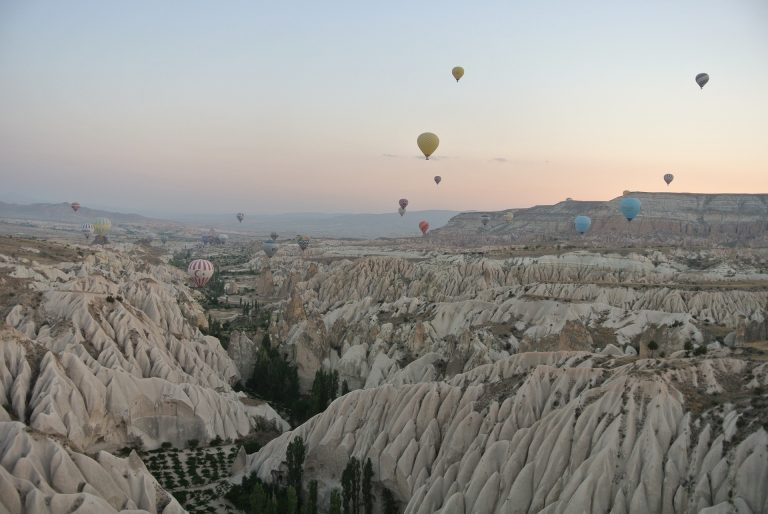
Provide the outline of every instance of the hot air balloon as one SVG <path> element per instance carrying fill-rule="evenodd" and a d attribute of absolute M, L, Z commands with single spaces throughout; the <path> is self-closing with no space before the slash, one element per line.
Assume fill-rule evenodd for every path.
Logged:
<path fill-rule="evenodd" d="M 162 244 L 166 244 L 166 243 L 168 239 L 168 235 L 164 233 L 160 235 L 160 239 L 162 243 Z"/>
<path fill-rule="evenodd" d="M 271 240 L 265 240 L 262 244 L 262 249 L 267 256 L 271 258 L 277 253 L 278 249 L 278 245 L 275 241 Z"/>
<path fill-rule="evenodd" d="M 310 243 L 310 240 L 308 236 L 299 236 L 297 240 L 297 243 L 301 250 L 303 251 L 307 249 Z"/>
<path fill-rule="evenodd" d="M 695 78 L 696 82 L 700 87 L 702 89 L 708 83 L 709 79 L 709 75 L 706 73 L 698 73 Z"/>
<path fill-rule="evenodd" d="M 94 228 L 92 224 L 88 223 L 83 223 L 81 226 L 81 231 L 84 235 L 87 241 L 88 240 L 89 240 L 91 236 L 94 232 Z"/>
<path fill-rule="evenodd" d="M 452 74 L 455 79 L 457 82 L 462 78 L 464 74 L 464 70 L 463 67 L 457 66 L 452 69 Z"/>
<path fill-rule="evenodd" d="M 406 209 L 401 207 L 398 210 L 398 212 L 402 218 L 406 212 Z"/>
<path fill-rule="evenodd" d="M 241 212 L 238 212 L 236 215 L 236 217 L 241 224 L 243 220 L 245 215 Z"/>
<path fill-rule="evenodd" d="M 490 216 L 486 214 L 485 214 L 480 217 L 481 222 L 483 226 L 486 226 L 490 220 Z"/>
<path fill-rule="evenodd" d="M 580 234 L 585 234 L 589 229 L 591 225 L 591 218 L 587 216 L 583 215 L 579 215 L 575 217 L 574 223 L 576 231 Z"/>
<path fill-rule="evenodd" d="M 111 221 L 108 218 L 100 217 L 94 221 L 93 225 L 94 231 L 97 236 L 105 237 L 110 230 L 112 225 Z"/>
<path fill-rule="evenodd" d="M 509 223 L 513 222 L 514 218 L 514 213 L 508 213 L 504 215 L 504 219 Z"/>
<path fill-rule="evenodd" d="M 426 157 L 427 161 L 437 148 L 439 144 L 439 140 L 438 136 L 432 133 L 427 132 L 419 135 L 417 139 L 417 144 L 420 149 Z"/>
<path fill-rule="evenodd" d="M 270 238 L 274 241 L 278 239 L 278 233 L 277 233 L 273 231 L 270 235 Z"/>
<path fill-rule="evenodd" d="M 403 198 L 402 197 L 399 201 L 399 206 L 404 209 L 408 207 L 409 202 L 407 199 Z"/>
<path fill-rule="evenodd" d="M 435 182 L 438 186 L 442 179 L 441 176 L 435 176 L 434 178 L 434 182 Z"/>
<path fill-rule="evenodd" d="M 74 202 L 70 204 L 70 206 L 74 212 L 76 212 L 80 209 L 80 205 L 78 202 Z"/>
<path fill-rule="evenodd" d="M 196 287 L 200 288 L 206 285 L 214 273 L 214 266 L 210 261 L 202 259 L 198 259 L 191 262 L 188 267 L 188 273 L 192 279 Z"/>
<path fill-rule="evenodd" d="M 666 173 L 663 178 L 667 185 L 668 185 L 673 181 L 674 177 L 674 175 L 670 173 Z"/>
<path fill-rule="evenodd" d="M 641 203 L 639 199 L 631 197 L 623 197 L 620 202 L 620 208 L 621 212 L 627 220 L 631 222 L 640 212 L 641 208 Z"/>
<path fill-rule="evenodd" d="M 226 243 L 228 241 L 229 237 L 227 234 L 219 234 L 218 237 L 219 242 L 222 244 Z"/>
<path fill-rule="evenodd" d="M 418 226 L 424 236 L 426 236 L 427 233 L 429 229 L 429 224 L 427 221 L 423 220 L 419 222 Z"/>

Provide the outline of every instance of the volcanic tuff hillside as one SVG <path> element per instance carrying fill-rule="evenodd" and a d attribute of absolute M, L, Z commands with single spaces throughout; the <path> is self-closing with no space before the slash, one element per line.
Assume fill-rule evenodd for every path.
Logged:
<path fill-rule="evenodd" d="M 249 434 L 254 428 L 272 426 L 283 429 L 288 427 L 268 405 L 245 406 L 230 386 L 240 378 L 237 368 L 216 339 L 202 335 L 197 327 L 205 323 L 205 315 L 187 287 L 183 272 L 160 263 L 156 258 L 138 247 L 126 246 L 119 250 L 94 250 L 39 242 L 0 238 L 0 312 L 6 323 L 0 334 L 0 479 L 3 489 L 0 504 L 8 512 L 69 512 L 79 505 L 84 513 L 139 509 L 155 512 L 177 512 L 183 509 L 156 484 L 137 456 L 122 460 L 99 450 L 113 451 L 125 447 L 157 448 L 166 441 L 181 447 L 191 440 L 232 439 Z"/>
<path fill-rule="evenodd" d="M 768 194 L 718 194 L 630 192 L 626 194 L 642 201 L 642 213 L 629 225 L 620 214 L 618 205 L 620 197 L 607 202 L 567 200 L 554 205 L 487 213 L 481 212 L 463 213 L 451 219 L 446 226 L 432 232 L 436 236 L 447 239 L 478 238 L 501 238 L 518 242 L 577 238 L 584 239 L 575 232 L 573 221 L 578 214 L 592 217 L 592 226 L 586 239 L 617 240 L 643 239 L 671 244 L 683 241 L 700 241 L 707 244 L 746 242 L 757 244 L 768 242 Z M 481 228 L 480 217 L 483 213 L 492 217 L 487 227 Z"/>

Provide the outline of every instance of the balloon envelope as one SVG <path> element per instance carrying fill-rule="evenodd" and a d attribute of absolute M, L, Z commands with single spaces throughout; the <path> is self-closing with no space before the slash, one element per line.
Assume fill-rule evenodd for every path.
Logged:
<path fill-rule="evenodd" d="M 278 237 L 278 233 L 277 233 L 273 231 L 270 235 L 270 237 L 274 242 Z"/>
<path fill-rule="evenodd" d="M 244 213 L 240 212 L 241 213 L 237 213 L 236 217 L 241 224 L 244 218 Z"/>
<path fill-rule="evenodd" d="M 214 266 L 210 261 L 202 259 L 198 259 L 191 262 L 188 267 L 188 273 L 197 287 L 202 287 L 206 285 L 214 273 Z"/>
<path fill-rule="evenodd" d="M 88 223 L 85 223 L 81 225 L 81 231 L 85 236 L 87 240 L 94 232 L 94 228 L 92 224 Z"/>
<path fill-rule="evenodd" d="M 667 185 L 668 185 L 673 181 L 674 177 L 674 175 L 670 173 L 666 173 L 663 178 Z"/>
<path fill-rule="evenodd" d="M 303 251 L 307 249 L 310 243 L 310 241 L 309 237 L 305 236 L 299 236 L 297 243 L 301 250 Z"/>
<path fill-rule="evenodd" d="M 74 202 L 70 205 L 73 211 L 76 212 L 80 209 L 80 205 L 78 202 Z"/>
<path fill-rule="evenodd" d="M 278 249 L 278 245 L 275 241 L 271 240 L 267 240 L 262 242 L 262 249 L 267 256 L 271 258 L 277 253 Z"/>
<path fill-rule="evenodd" d="M 421 221 L 420 221 L 418 225 L 423 235 L 426 235 L 429 229 L 429 224 L 427 221 L 423 220 Z"/>
<path fill-rule="evenodd" d="M 438 186 L 441 181 L 441 176 L 435 176 L 434 179 L 435 182 Z"/>
<path fill-rule="evenodd" d="M 408 206 L 409 202 L 407 199 L 403 198 L 402 197 L 399 201 L 399 206 L 404 209 Z"/>
<path fill-rule="evenodd" d="M 580 216 L 576 216 L 574 222 L 576 231 L 580 234 L 585 234 L 589 229 L 591 225 L 591 218 L 583 215 L 578 215 Z"/>
<path fill-rule="evenodd" d="M 398 212 L 402 218 L 406 212 L 406 209 L 401 207 L 398 210 Z"/>
<path fill-rule="evenodd" d="M 708 83 L 709 79 L 709 75 L 706 73 L 698 73 L 695 78 L 696 82 L 700 87 L 702 89 Z"/>
<path fill-rule="evenodd" d="M 419 135 L 417 139 L 417 144 L 419 148 L 425 156 L 427 161 L 437 148 L 439 144 L 439 140 L 438 136 L 432 133 L 427 132 Z"/>
<path fill-rule="evenodd" d="M 455 79 L 457 82 L 462 78 L 464 74 L 464 70 L 463 67 L 457 66 L 452 69 L 452 74 Z"/>
<path fill-rule="evenodd" d="M 641 203 L 639 199 L 631 197 L 623 197 L 620 202 L 620 208 L 621 212 L 628 221 L 632 221 L 641 211 Z"/>
<path fill-rule="evenodd" d="M 490 220 L 490 216 L 488 215 L 482 215 L 480 219 L 483 226 L 486 226 Z"/>
<path fill-rule="evenodd" d="M 111 222 L 108 218 L 100 217 L 95 220 L 93 224 L 94 231 L 96 235 L 100 236 L 104 236 L 108 233 L 112 226 Z"/>

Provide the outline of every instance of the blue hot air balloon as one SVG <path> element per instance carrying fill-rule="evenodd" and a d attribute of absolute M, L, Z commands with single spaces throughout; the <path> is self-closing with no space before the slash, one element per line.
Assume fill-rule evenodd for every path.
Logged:
<path fill-rule="evenodd" d="M 621 199 L 619 207 L 621 212 L 628 221 L 632 221 L 641 211 L 641 203 L 639 199 L 631 197 L 625 197 Z"/>
<path fill-rule="evenodd" d="M 592 222 L 590 217 L 582 215 L 578 215 L 574 220 L 576 231 L 580 234 L 584 234 L 588 231 L 590 227 Z"/>

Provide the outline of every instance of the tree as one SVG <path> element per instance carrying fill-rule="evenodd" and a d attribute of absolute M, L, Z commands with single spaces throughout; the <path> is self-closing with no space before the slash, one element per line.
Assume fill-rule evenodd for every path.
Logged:
<path fill-rule="evenodd" d="M 309 484 L 309 489 L 307 501 L 304 506 L 304 514 L 317 514 L 318 510 L 317 508 L 318 484 L 317 480 L 312 480 Z"/>
<path fill-rule="evenodd" d="M 349 387 L 347 382 L 346 379 L 342 381 L 341 390 L 341 396 L 343 396 L 350 392 Z"/>
<path fill-rule="evenodd" d="M 264 512 L 267 508 L 267 504 L 269 503 L 269 499 L 264 489 L 260 484 L 256 484 L 253 489 L 249 497 L 250 508 L 252 512 Z"/>
<path fill-rule="evenodd" d="M 655 355 L 655 352 L 659 347 L 655 340 L 651 340 L 648 344 L 648 348 L 652 353 L 652 355 Z"/>
<path fill-rule="evenodd" d="M 294 488 L 294 492 L 301 491 L 303 469 L 303 465 L 306 454 L 306 450 L 303 439 L 300 435 L 291 441 L 288 446 L 287 451 L 288 479 L 288 484 Z"/>
<path fill-rule="evenodd" d="M 398 505 L 395 499 L 393 493 L 389 489 L 385 488 L 383 491 L 383 514 L 398 514 Z"/>
<path fill-rule="evenodd" d="M 373 470 L 371 461 L 369 457 L 364 464 L 362 478 L 362 495 L 364 511 L 365 514 L 373 514 L 373 501 L 372 486 Z"/>
<path fill-rule="evenodd" d="M 360 494 L 361 474 L 360 463 L 355 457 L 351 457 L 342 474 L 343 504 L 345 514 L 360 514 Z"/>
<path fill-rule="evenodd" d="M 298 498 L 296 490 L 292 485 L 287 488 L 287 492 L 286 507 L 285 512 L 288 514 L 298 514 Z"/>
<path fill-rule="evenodd" d="M 341 495 L 337 489 L 331 492 L 329 510 L 329 514 L 342 514 L 342 506 Z"/>

